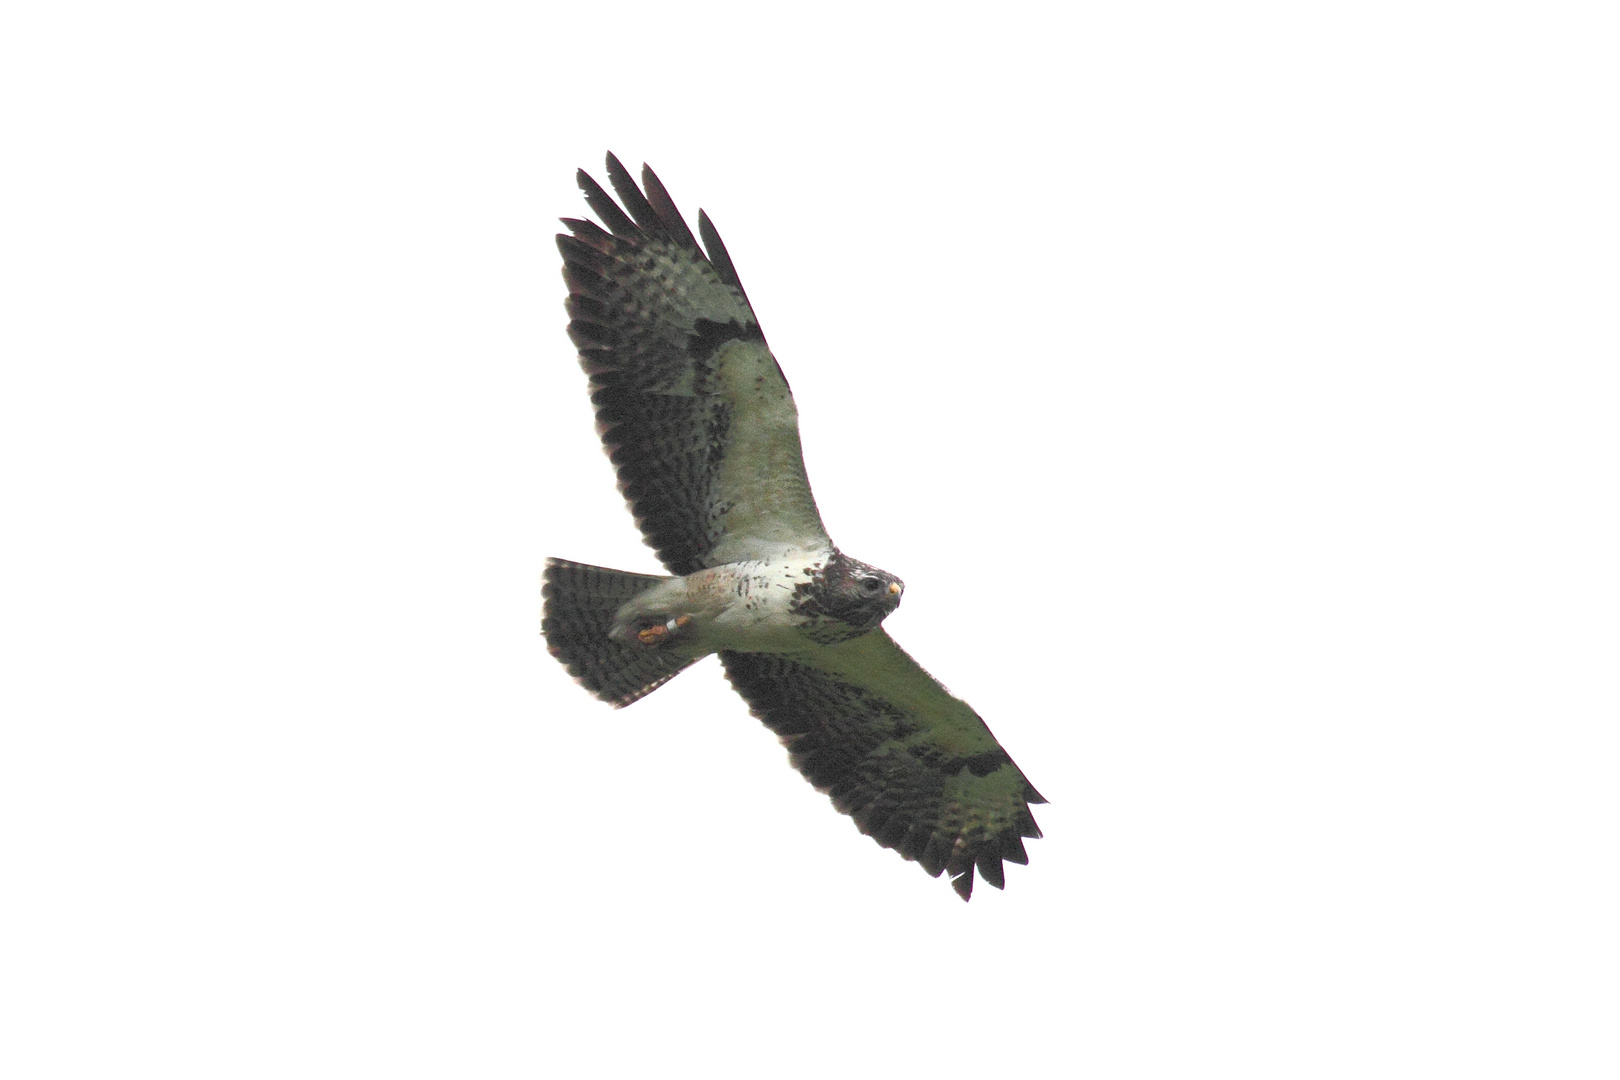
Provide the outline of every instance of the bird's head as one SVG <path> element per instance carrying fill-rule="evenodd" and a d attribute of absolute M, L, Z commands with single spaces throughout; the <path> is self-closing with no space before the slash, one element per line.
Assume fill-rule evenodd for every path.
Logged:
<path fill-rule="evenodd" d="M 799 588 L 794 607 L 802 615 L 844 624 L 854 635 L 873 629 L 898 607 L 904 590 L 903 581 L 891 574 L 837 552 L 816 569 Z"/>

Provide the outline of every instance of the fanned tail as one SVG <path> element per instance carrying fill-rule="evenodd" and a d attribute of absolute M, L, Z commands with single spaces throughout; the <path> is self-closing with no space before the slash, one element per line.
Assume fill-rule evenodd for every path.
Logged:
<path fill-rule="evenodd" d="M 632 573 L 548 557 L 544 578 L 544 616 L 542 628 L 550 652 L 564 664 L 571 675 L 595 696 L 617 707 L 626 706 L 654 690 L 696 661 L 657 650 L 621 643 L 608 637 L 616 612 L 624 603 L 654 585 L 667 581 L 666 577 Z"/>

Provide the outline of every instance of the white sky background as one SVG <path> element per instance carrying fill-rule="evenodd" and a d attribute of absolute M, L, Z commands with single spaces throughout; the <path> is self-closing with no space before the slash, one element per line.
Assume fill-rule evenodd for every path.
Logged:
<path fill-rule="evenodd" d="M 0 24 L 4 283 L 5 724 L 0 756 L 0 985 L 5 1075 L 228 1077 L 823 1076 L 1021 1073 L 1098 1077 L 1612 1076 L 1620 1065 L 1617 846 L 1617 287 L 1616 37 L 1594 4 L 1134 4 L 949 16 L 944 9 L 586 6 L 317 4 L 19 5 Z M 591 700 L 545 652 L 537 632 L 544 555 L 653 571 L 597 444 L 563 314 L 555 218 L 587 212 L 572 175 L 610 150 L 654 165 L 689 218 L 711 211 L 797 395 L 809 472 L 834 538 L 909 584 L 893 635 L 984 716 L 1051 804 L 1004 894 L 980 884 L 971 903 L 863 837 L 805 783 L 709 661 L 621 714 Z"/>

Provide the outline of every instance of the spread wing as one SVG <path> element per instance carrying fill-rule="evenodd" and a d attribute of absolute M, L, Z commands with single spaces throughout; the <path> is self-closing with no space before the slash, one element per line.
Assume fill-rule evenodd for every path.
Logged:
<path fill-rule="evenodd" d="M 729 679 L 760 719 L 781 737 L 793 764 L 844 813 L 852 815 L 859 830 L 935 875 L 948 870 L 954 888 L 965 901 L 971 896 L 975 866 L 983 879 L 998 888 L 1004 887 L 1003 860 L 1027 864 L 1023 838 L 1040 836 L 1029 805 L 1044 802 L 972 708 L 931 677 L 880 628 L 843 643 L 800 654 L 720 653 Z"/>
<path fill-rule="evenodd" d="M 598 430 L 642 534 L 671 572 L 682 576 L 707 566 L 763 557 L 769 552 L 830 546 L 805 475 L 795 407 L 790 389 L 767 346 L 725 247 L 705 214 L 699 214 L 702 251 L 658 177 L 643 167 L 644 195 L 614 155 L 607 156 L 607 174 L 624 210 L 584 171 L 577 175 L 589 205 L 607 229 L 585 220 L 562 219 L 573 235 L 558 235 L 568 290 L 569 332 L 590 380 Z"/>

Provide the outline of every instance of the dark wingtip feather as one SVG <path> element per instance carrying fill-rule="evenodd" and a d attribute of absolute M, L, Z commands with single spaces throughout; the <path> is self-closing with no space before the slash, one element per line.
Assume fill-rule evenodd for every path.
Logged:
<path fill-rule="evenodd" d="M 951 885 L 964 902 L 970 901 L 972 893 L 974 875 L 971 867 L 966 871 L 951 879 Z"/>
<path fill-rule="evenodd" d="M 645 233 L 666 240 L 672 239 L 662 221 L 638 186 L 629 172 L 613 154 L 609 153 L 607 157 L 607 172 L 610 183 L 623 205 L 625 211 Z"/>
<path fill-rule="evenodd" d="M 582 266 L 592 271 L 600 277 L 612 270 L 613 259 L 579 237 L 566 234 L 556 234 L 557 245 L 567 267 L 576 269 Z"/>
<path fill-rule="evenodd" d="M 623 236 L 634 235 L 637 231 L 635 224 L 597 182 L 582 169 L 575 174 L 578 185 L 584 193 L 587 203 L 614 235 Z M 615 160 L 609 155 L 610 162 Z"/>
<path fill-rule="evenodd" d="M 903 856 L 915 860 L 930 877 L 938 877 L 945 871 L 945 861 L 942 855 L 938 855 L 931 843 L 933 832 L 932 825 L 914 824 L 909 829 L 903 842 L 896 848 Z"/>
<path fill-rule="evenodd" d="M 608 254 L 617 250 L 617 243 L 609 232 L 594 222 L 585 219 L 569 218 L 561 218 L 561 222 L 568 227 L 574 238 L 604 254 Z"/>
<path fill-rule="evenodd" d="M 650 166 L 643 164 L 642 181 L 648 201 L 662 222 L 671 239 L 693 250 L 698 250 L 697 242 L 668 192 Z"/>
<path fill-rule="evenodd" d="M 719 273 L 723 281 L 735 287 L 746 298 L 746 294 L 727 250 L 712 222 L 704 211 L 700 209 L 698 217 L 699 232 L 709 260 Z"/>
<path fill-rule="evenodd" d="M 954 838 L 938 832 L 931 834 L 924 851 L 918 860 L 926 867 L 936 866 L 940 868 L 935 874 L 949 868 L 954 873 L 955 869 L 951 855 Z"/>

